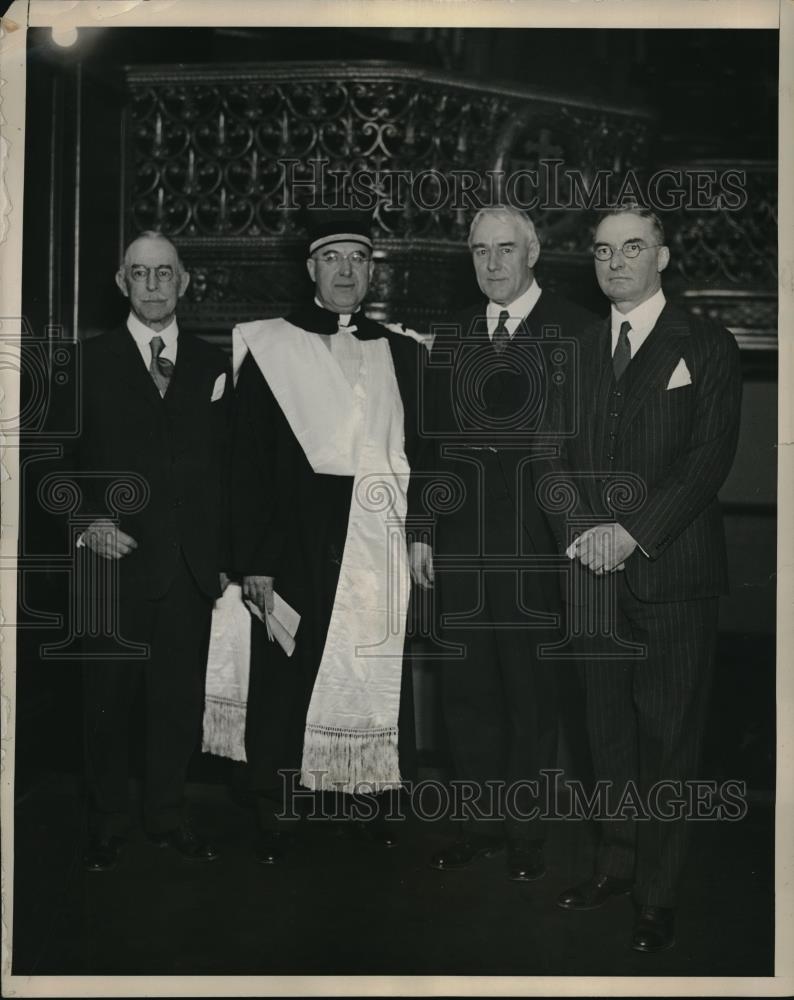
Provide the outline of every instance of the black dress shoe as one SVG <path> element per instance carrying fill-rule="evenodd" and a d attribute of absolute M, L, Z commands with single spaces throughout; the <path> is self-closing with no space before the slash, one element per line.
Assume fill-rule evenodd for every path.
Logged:
<path fill-rule="evenodd" d="M 277 831 L 265 830 L 259 832 L 254 848 L 254 857 L 258 863 L 271 865 L 279 862 L 294 845 L 294 834 L 284 831 Z"/>
<path fill-rule="evenodd" d="M 654 953 L 664 951 L 672 947 L 675 943 L 674 934 L 674 912 L 672 908 L 652 906 L 643 906 L 638 909 L 631 942 L 631 946 L 634 950 L 646 953 Z"/>
<path fill-rule="evenodd" d="M 508 869 L 509 879 L 513 881 L 530 882 L 542 878 L 545 873 L 545 864 L 542 844 L 510 842 L 508 846 Z"/>
<path fill-rule="evenodd" d="M 430 866 L 439 870 L 453 870 L 465 868 L 480 857 L 488 857 L 504 850 L 504 842 L 500 837 L 482 836 L 457 841 L 433 855 L 430 861 Z"/>
<path fill-rule="evenodd" d="M 632 888 L 632 881 L 605 875 L 598 875 L 585 882 L 564 891 L 558 898 L 557 903 L 562 908 L 572 910 L 589 910 L 599 908 L 612 896 L 628 894 Z"/>
<path fill-rule="evenodd" d="M 97 835 L 92 837 L 85 847 L 83 855 L 84 870 L 96 872 L 107 871 L 115 868 L 119 860 L 121 851 L 124 841 L 121 837 L 109 835 Z"/>
<path fill-rule="evenodd" d="M 215 860 L 218 856 L 217 850 L 210 844 L 202 839 L 187 825 L 183 825 L 166 832 L 154 834 L 149 834 L 149 840 L 160 848 L 170 847 L 189 860 L 206 862 Z"/>

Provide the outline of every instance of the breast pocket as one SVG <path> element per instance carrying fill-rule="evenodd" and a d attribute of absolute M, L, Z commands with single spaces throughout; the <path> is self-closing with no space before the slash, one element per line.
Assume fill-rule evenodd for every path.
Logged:
<path fill-rule="evenodd" d="M 665 442 L 675 450 L 688 440 L 691 434 L 694 415 L 694 405 L 695 399 L 692 384 L 673 389 L 662 388 L 656 395 L 652 410 L 650 432 L 657 442 Z"/>

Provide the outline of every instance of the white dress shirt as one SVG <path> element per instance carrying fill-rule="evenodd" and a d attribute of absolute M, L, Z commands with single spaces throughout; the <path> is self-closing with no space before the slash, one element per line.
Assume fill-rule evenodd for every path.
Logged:
<path fill-rule="evenodd" d="M 134 339 L 145 365 L 148 371 L 152 358 L 152 352 L 150 344 L 153 337 L 158 336 L 162 338 L 164 345 L 163 349 L 159 356 L 168 360 L 175 364 L 177 353 L 178 329 L 175 317 L 164 330 L 158 332 L 153 330 L 140 321 L 134 314 L 130 313 L 127 322 L 127 328 Z"/>
<path fill-rule="evenodd" d="M 613 355 L 616 348 L 620 327 L 626 320 L 632 325 L 628 335 L 632 359 L 653 329 L 667 301 L 661 288 L 654 295 L 627 313 L 620 313 L 613 304 L 611 311 L 611 329 L 612 351 Z M 645 550 L 638 544 L 638 549 L 647 557 Z"/>
<path fill-rule="evenodd" d="M 493 339 L 494 330 L 498 324 L 499 315 L 503 311 L 508 311 L 509 317 L 505 324 L 508 334 L 512 339 L 519 325 L 529 314 L 536 304 L 541 294 L 541 290 L 537 282 L 533 279 L 532 285 L 524 293 L 511 303 L 502 305 L 489 301 L 486 311 L 486 316 L 489 339 Z"/>
<path fill-rule="evenodd" d="M 620 328 L 623 322 L 627 321 L 632 325 L 628 335 L 632 358 L 634 357 L 654 327 L 666 303 L 667 302 L 661 288 L 654 295 L 627 313 L 621 313 L 612 304 L 611 313 L 612 355 L 614 355 L 618 339 Z"/>

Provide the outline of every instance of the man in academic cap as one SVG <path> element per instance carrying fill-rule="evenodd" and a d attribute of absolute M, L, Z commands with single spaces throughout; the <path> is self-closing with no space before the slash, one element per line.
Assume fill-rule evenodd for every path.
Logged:
<path fill-rule="evenodd" d="M 416 440 L 417 343 L 366 318 L 361 308 L 373 271 L 369 219 L 334 213 L 313 220 L 306 267 L 315 287 L 313 300 L 286 317 L 242 324 L 234 330 L 235 364 L 239 373 L 232 463 L 233 565 L 242 578 L 243 596 L 263 613 L 272 611 L 278 597 L 301 615 L 292 656 L 268 639 L 267 627 L 253 617 L 245 748 L 252 790 L 256 793 L 260 834 L 255 855 L 263 864 L 278 861 L 291 841 L 282 813 L 285 789 L 332 793 L 394 790 L 410 772 L 413 735 L 411 688 L 403 657 L 409 578 L 405 535 L 411 462 Z M 380 823 L 362 826 L 387 845 L 393 842 Z"/>

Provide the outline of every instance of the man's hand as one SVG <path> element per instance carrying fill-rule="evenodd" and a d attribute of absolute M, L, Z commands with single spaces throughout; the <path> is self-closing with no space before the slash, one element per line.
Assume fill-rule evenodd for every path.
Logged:
<path fill-rule="evenodd" d="M 591 527 L 576 539 L 568 550 L 569 557 L 575 558 L 597 575 L 601 575 L 625 568 L 625 561 L 632 555 L 638 544 L 626 529 L 616 523 L 607 523 Z"/>
<path fill-rule="evenodd" d="M 101 518 L 92 522 L 82 535 L 84 545 L 100 556 L 107 559 L 120 559 L 130 554 L 137 546 L 137 542 L 130 536 L 119 529 L 117 525 L 108 519 Z"/>
<path fill-rule="evenodd" d="M 274 607 L 274 576 L 244 576 L 242 586 L 243 598 L 251 601 L 258 607 L 261 612 L 272 614 Z"/>
<path fill-rule="evenodd" d="M 408 548 L 408 557 L 411 576 L 415 584 L 425 589 L 433 588 L 434 581 L 434 573 L 432 547 L 425 542 L 412 542 Z"/>
<path fill-rule="evenodd" d="M 230 582 L 230 578 L 226 573 L 221 571 L 219 574 L 219 582 L 222 595 L 227 588 Z"/>

